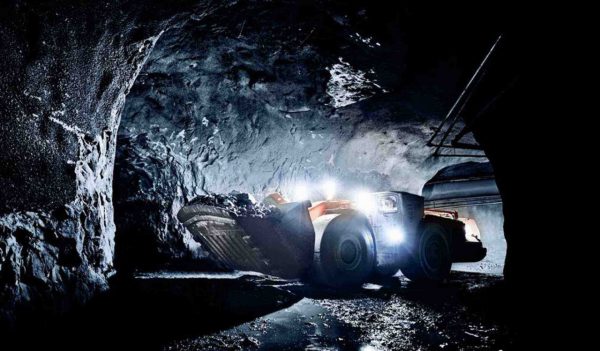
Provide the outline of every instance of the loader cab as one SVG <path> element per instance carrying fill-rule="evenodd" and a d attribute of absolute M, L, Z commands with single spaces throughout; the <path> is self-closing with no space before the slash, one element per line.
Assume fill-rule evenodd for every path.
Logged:
<path fill-rule="evenodd" d="M 400 268 L 401 262 L 408 252 L 405 246 L 416 237 L 420 221 L 423 217 L 423 197 L 403 192 L 387 191 L 373 193 L 369 192 L 359 193 L 352 201 L 338 200 L 317 203 L 308 210 L 317 215 L 312 215 L 315 232 L 315 266 L 320 276 L 324 276 L 329 283 L 337 282 L 341 285 L 351 285 L 362 282 L 374 275 L 382 277 L 394 275 Z M 338 204 L 347 204 L 343 208 Z M 318 210 L 325 208 L 325 211 Z"/>
<path fill-rule="evenodd" d="M 406 254 L 406 245 L 416 237 L 419 224 L 424 215 L 423 202 L 423 197 L 404 192 L 387 191 L 366 194 L 360 203 L 356 203 L 357 208 L 367 215 L 373 232 L 376 250 L 376 261 L 375 274 L 383 276 L 392 275 L 398 271 L 402 259 Z"/>
<path fill-rule="evenodd" d="M 415 235 L 419 222 L 422 218 L 424 213 L 423 206 L 423 198 L 419 196 L 407 193 L 389 191 L 373 193 L 371 195 L 376 206 L 373 211 L 367 212 L 370 218 L 371 224 L 376 234 L 381 237 L 382 245 L 394 245 L 403 243 L 407 238 Z"/>

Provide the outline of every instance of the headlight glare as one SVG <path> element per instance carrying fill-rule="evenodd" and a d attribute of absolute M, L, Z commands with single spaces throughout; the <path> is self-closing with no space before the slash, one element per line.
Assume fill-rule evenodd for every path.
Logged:
<path fill-rule="evenodd" d="M 337 183 L 332 179 L 326 179 L 322 184 L 322 192 L 325 197 L 326 200 L 331 200 L 335 197 L 337 189 Z"/>
<path fill-rule="evenodd" d="M 294 201 L 304 201 L 309 199 L 310 197 L 309 189 L 307 185 L 303 183 L 299 183 L 298 185 L 297 183 L 294 189 L 293 198 Z"/>
<path fill-rule="evenodd" d="M 389 243 L 394 244 L 400 244 L 404 242 L 406 238 L 405 239 L 405 234 L 403 230 L 399 227 L 391 227 L 386 229 L 384 233 L 386 239 Z"/>
<path fill-rule="evenodd" d="M 371 193 L 367 191 L 363 190 L 358 192 L 357 193 L 354 201 L 356 209 L 368 215 L 375 213 L 377 209 L 377 205 L 375 197 Z"/>

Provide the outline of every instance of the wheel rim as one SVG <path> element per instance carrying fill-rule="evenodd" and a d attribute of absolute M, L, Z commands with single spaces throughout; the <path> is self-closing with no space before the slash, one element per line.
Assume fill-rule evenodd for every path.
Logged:
<path fill-rule="evenodd" d="M 341 244 L 340 251 L 340 257 L 342 261 L 346 264 L 351 264 L 356 260 L 357 252 L 358 254 L 357 249 L 355 245 L 350 241 L 345 241 Z"/>
<path fill-rule="evenodd" d="M 341 269 L 350 270 L 356 269 L 359 266 L 361 261 L 360 248 L 360 243 L 356 239 L 352 238 L 348 238 L 340 241 L 336 254 L 336 260 Z"/>

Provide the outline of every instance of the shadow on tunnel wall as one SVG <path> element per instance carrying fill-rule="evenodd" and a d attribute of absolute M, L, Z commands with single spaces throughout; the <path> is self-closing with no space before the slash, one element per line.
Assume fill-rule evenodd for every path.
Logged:
<path fill-rule="evenodd" d="M 497 184 L 502 198 L 504 217 L 504 230 L 507 246 L 504 274 L 510 301 L 509 308 L 513 323 L 525 332 L 527 339 L 539 342 L 549 342 L 544 327 L 551 327 L 563 311 L 558 308 L 547 306 L 540 297 L 554 295 L 558 287 L 553 276 L 556 272 L 553 264 L 560 264 L 563 259 L 556 256 L 556 250 L 548 248 L 554 243 L 560 242 L 555 219 L 549 218 L 546 212 L 551 203 L 540 203 L 542 199 L 548 199 L 547 189 L 542 185 L 555 175 L 556 167 L 551 160 L 548 145 L 540 139 L 548 137 L 546 117 L 556 115 L 555 106 L 551 101 L 554 96 L 559 102 L 562 98 L 555 95 L 563 89 L 555 83 L 549 83 L 549 79 L 555 79 L 555 75 L 549 76 L 548 63 L 554 61 L 552 52 L 556 46 L 555 37 L 544 31 L 550 27 L 539 25 L 531 26 L 531 20 L 540 14 L 525 8 L 513 8 L 514 21 L 505 25 L 504 34 L 505 43 L 497 60 L 490 70 L 483 89 L 472 97 L 476 109 L 471 109 L 472 127 L 475 137 L 485 151 L 494 169 Z"/>

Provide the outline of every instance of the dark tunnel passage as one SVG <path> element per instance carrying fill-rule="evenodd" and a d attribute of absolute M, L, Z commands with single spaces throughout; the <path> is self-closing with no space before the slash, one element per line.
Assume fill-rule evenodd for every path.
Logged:
<path fill-rule="evenodd" d="M 470 75 L 490 41 L 481 40 L 475 48 L 464 49 L 461 43 L 443 44 L 451 37 L 417 32 L 400 37 L 393 35 L 399 31 L 410 33 L 414 19 L 406 15 L 400 18 L 382 16 L 382 23 L 359 15 L 348 16 L 344 22 L 338 9 L 323 10 L 308 4 L 296 5 L 297 10 L 289 11 L 290 3 L 259 4 L 223 8 L 202 21 L 192 22 L 164 33 L 149 56 L 126 100 L 118 134 L 114 184 L 117 269 L 119 264 L 145 268 L 178 262 L 184 265 L 205 264 L 205 253 L 174 216 L 180 208 L 198 195 L 238 191 L 253 194 L 258 200 L 276 190 L 291 198 L 297 186 L 318 187 L 322 179 L 335 178 L 341 198 L 349 198 L 362 189 L 373 191 L 399 190 L 419 194 L 424 184 L 442 167 L 461 162 L 468 158 L 434 158 L 426 142 Z M 503 236 L 501 207 L 486 213 L 479 211 L 492 237 Z M 484 272 L 501 273 L 504 258 L 502 242 L 489 241 L 500 248 Z M 434 49 L 418 47 L 420 41 L 428 41 Z M 274 23 L 271 18 L 286 18 Z"/>
<path fill-rule="evenodd" d="M 381 3 L 322 1 L 233 1 L 225 3 L 178 1 L 171 8 L 158 1 L 74 5 L 66 1 L 53 5 L 18 2 L 2 5 L 0 85 L 0 173 L 0 328 L 15 332 L 16 343 L 25 342 L 30 329 L 81 331 L 84 321 L 94 328 L 82 332 L 81 338 L 93 336 L 105 323 L 113 323 L 132 345 L 180 349 L 237 347 L 259 349 L 279 348 L 287 342 L 318 336 L 310 345 L 373 349 L 515 346 L 539 314 L 535 294 L 545 286 L 536 275 L 544 261 L 534 257 L 539 233 L 530 229 L 533 212 L 526 198 L 537 190 L 530 188 L 540 171 L 527 154 L 510 150 L 531 148 L 536 129 L 524 121 L 534 121 L 538 102 L 529 93 L 540 85 L 534 78 L 537 47 L 529 45 L 534 34 L 520 25 L 526 13 L 509 22 L 469 14 L 487 11 L 483 7 L 400 5 L 392 9 Z M 323 290 L 266 277 L 226 276 L 175 217 L 180 208 L 198 195 L 238 191 L 262 197 L 275 190 L 293 198 L 295 189 L 334 176 L 344 197 L 359 188 L 371 191 L 400 190 L 419 194 L 424 184 L 445 167 L 470 160 L 466 158 L 433 158 L 426 142 L 500 31 L 506 44 L 480 92 L 474 94 L 464 119 L 491 162 L 503 205 L 464 213 L 484 219 L 493 231 L 491 262 L 455 269 L 478 273 L 452 272 L 453 281 L 436 291 L 410 282 L 405 278 L 346 292 Z M 196 279 L 178 276 L 131 280 L 128 273 L 161 269 L 200 269 L 217 275 Z M 259 322 L 267 330 L 291 335 L 288 341 L 258 338 Z M 397 332 L 378 334 L 369 325 L 383 328 L 391 310 Z M 130 324 L 133 332 L 154 334 L 141 343 L 125 329 Z M 96 347 L 112 347 L 120 339 L 108 337 Z M 305 324 L 296 335 L 288 326 L 299 319 Z M 160 327 L 163 320 L 177 320 L 166 329 Z M 187 323 L 186 317 L 199 319 L 197 327 Z M 214 324 L 203 317 L 218 314 Z M 244 304 L 245 295 L 252 296 L 252 303 Z M 312 320 L 325 314 L 327 321 Z M 465 332 L 462 325 L 476 325 Z M 500 13 L 512 13 L 507 5 Z M 127 317 L 117 322 L 119 312 Z M 441 336 L 431 336 L 439 327 Z"/>

